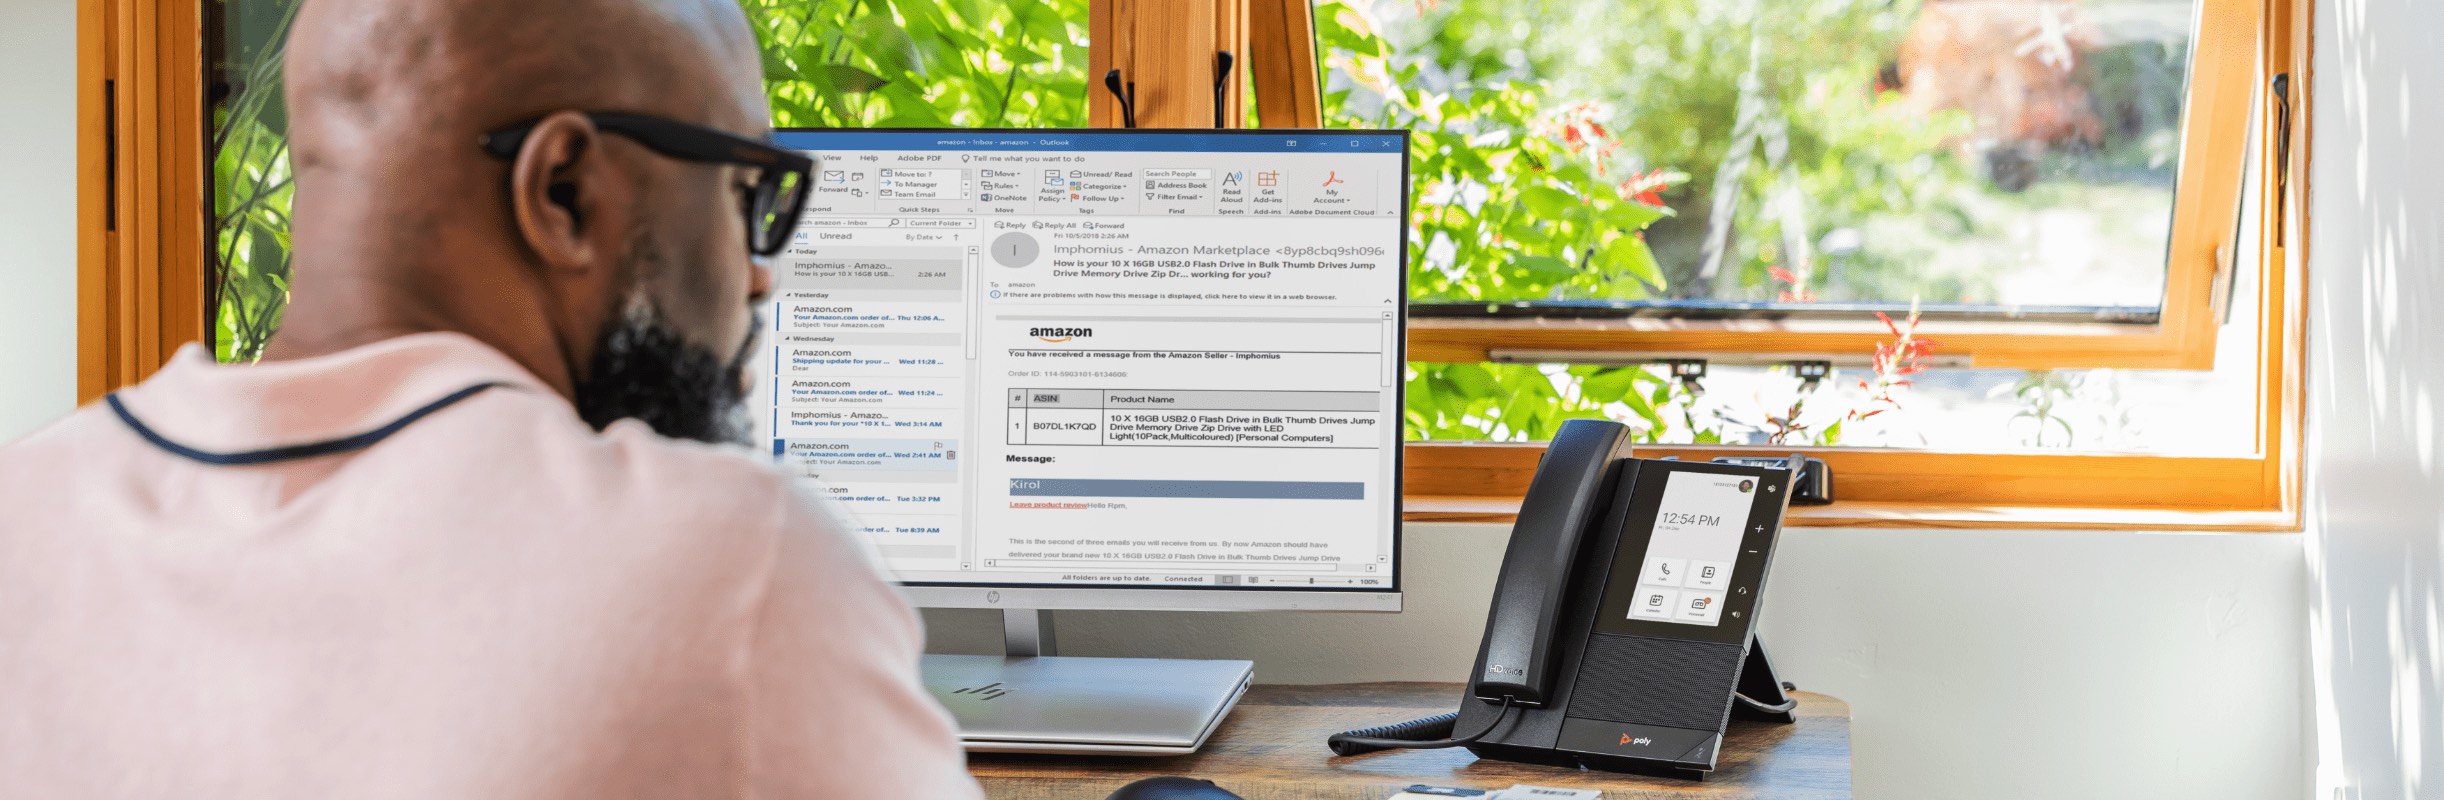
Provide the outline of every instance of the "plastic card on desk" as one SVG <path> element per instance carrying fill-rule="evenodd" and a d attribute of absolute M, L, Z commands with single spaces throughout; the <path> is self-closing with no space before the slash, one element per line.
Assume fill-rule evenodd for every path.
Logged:
<path fill-rule="evenodd" d="M 1489 800 L 1599 800 L 1603 794 L 1600 790 L 1555 788 L 1520 784 L 1509 787 L 1490 796 Z"/>
<path fill-rule="evenodd" d="M 1450 797 L 1475 798 L 1482 800 L 1599 800 L 1603 794 L 1598 790 L 1553 788 L 1520 784 L 1494 791 L 1454 787 L 1414 785 L 1392 796 L 1389 800 L 1431 800 Z"/>

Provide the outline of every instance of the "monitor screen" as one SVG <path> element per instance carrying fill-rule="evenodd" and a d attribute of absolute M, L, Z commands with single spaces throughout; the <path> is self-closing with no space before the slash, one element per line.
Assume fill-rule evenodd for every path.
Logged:
<path fill-rule="evenodd" d="M 778 462 L 851 513 L 900 580 L 911 585 L 1380 592 L 1397 591 L 1405 288 L 1406 133 L 1344 131 L 784 130 L 775 141 L 817 158 L 814 195 L 792 246 L 772 261 L 776 282 L 758 380 L 758 423 Z"/>

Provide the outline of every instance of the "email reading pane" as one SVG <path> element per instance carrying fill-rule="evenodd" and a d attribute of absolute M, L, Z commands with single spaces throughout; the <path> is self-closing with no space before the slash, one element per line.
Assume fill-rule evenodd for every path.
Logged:
<path fill-rule="evenodd" d="M 1312 135 L 1109 132 L 791 131 L 776 138 L 820 162 L 808 213 L 790 248 L 779 257 L 758 417 L 775 459 L 851 512 L 899 577 L 911 583 L 1393 590 L 1400 395 L 1405 136 L 1372 132 Z"/>
<path fill-rule="evenodd" d="M 1668 477 L 1629 613 L 1629 618 L 1705 626 L 1717 626 L 1757 487 L 1750 477 L 1696 472 L 1672 472 Z"/>

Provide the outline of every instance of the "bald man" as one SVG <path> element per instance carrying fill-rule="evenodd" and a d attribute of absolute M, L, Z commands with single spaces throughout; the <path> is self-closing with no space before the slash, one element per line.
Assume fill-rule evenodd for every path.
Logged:
<path fill-rule="evenodd" d="M 794 226 L 805 160 L 759 143 L 768 126 L 755 41 L 737 8 L 723 0 L 310 0 L 295 23 L 285 72 L 296 180 L 294 293 L 286 323 L 259 366 L 218 366 L 192 345 L 153 378 L 0 451 L 0 798 L 355 798 L 764 797 L 976 797 L 948 718 L 917 683 L 918 621 L 835 511 L 807 497 L 737 441 L 755 305 L 772 283 L 761 263 Z"/>

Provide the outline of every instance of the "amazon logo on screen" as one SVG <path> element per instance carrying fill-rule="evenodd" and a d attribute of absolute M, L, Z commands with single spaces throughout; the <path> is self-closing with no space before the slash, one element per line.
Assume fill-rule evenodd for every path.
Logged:
<path fill-rule="evenodd" d="M 1049 343 L 1057 343 L 1066 342 L 1080 338 L 1091 338 L 1093 333 L 1091 328 L 1077 327 L 1036 327 L 1029 330 L 1028 335 L 1032 336 Z"/>

